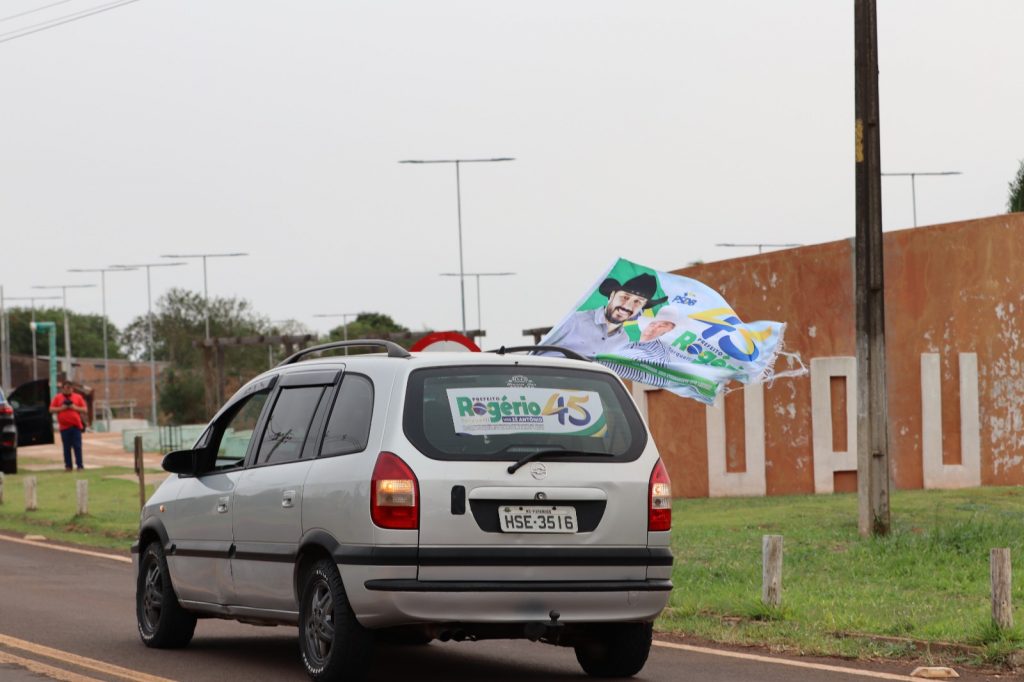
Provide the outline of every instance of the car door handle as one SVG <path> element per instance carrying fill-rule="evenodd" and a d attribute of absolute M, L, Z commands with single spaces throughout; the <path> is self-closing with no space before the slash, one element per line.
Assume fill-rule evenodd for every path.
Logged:
<path fill-rule="evenodd" d="M 284 508 L 290 508 L 294 507 L 295 491 L 293 490 L 287 490 L 282 493 L 282 499 L 281 506 Z"/>
<path fill-rule="evenodd" d="M 216 507 L 218 513 L 227 513 L 229 506 L 229 497 L 223 497 L 218 498 L 217 505 L 217 509 Z"/>

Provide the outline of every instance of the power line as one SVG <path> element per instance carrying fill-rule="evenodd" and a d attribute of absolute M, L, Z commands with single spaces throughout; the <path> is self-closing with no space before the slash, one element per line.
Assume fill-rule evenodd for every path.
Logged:
<path fill-rule="evenodd" d="M 0 18 L 0 22 L 6 21 L 44 10 L 63 4 L 65 4 L 73 0 L 59 0 L 59 1 L 36 8 Z"/>
<path fill-rule="evenodd" d="M 137 0 L 116 0 L 115 2 L 70 14 L 62 17 L 5 33 L 0 35 L 0 44 L 22 37 L 39 32 L 107 11 L 139 1 Z"/>

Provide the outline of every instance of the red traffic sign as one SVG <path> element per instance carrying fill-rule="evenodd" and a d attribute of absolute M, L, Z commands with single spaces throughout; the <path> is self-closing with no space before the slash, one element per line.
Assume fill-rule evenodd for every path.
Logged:
<path fill-rule="evenodd" d="M 410 350 L 414 352 L 463 352 L 467 351 L 474 352 L 481 352 L 481 350 L 471 339 L 464 335 L 456 332 L 433 332 L 424 336 L 411 346 Z"/>

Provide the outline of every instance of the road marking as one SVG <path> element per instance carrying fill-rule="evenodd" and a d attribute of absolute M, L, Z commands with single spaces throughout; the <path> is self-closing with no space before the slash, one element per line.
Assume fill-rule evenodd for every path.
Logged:
<path fill-rule="evenodd" d="M 0 634 L 0 644 L 16 649 L 55 659 L 67 664 L 126 679 L 132 682 L 174 682 L 172 680 L 129 669 L 46 646 Z"/>
<path fill-rule="evenodd" d="M 816 670 L 841 673 L 878 679 L 919 682 L 918 679 L 910 676 L 831 665 L 772 657 L 675 643 L 654 640 L 653 644 L 657 646 L 699 653 L 781 665 Z"/>
<path fill-rule="evenodd" d="M 75 548 L 62 546 L 44 542 L 33 541 L 2 535 L 0 535 L 0 540 L 16 543 L 62 551 L 77 554 L 128 563 L 132 563 L 132 558 L 108 554 Z"/>
<path fill-rule="evenodd" d="M 6 663 L 21 667 L 33 673 L 42 675 L 63 682 L 103 682 L 95 678 L 85 676 L 48 665 L 31 659 L 27 659 L 0 651 L 0 663 Z"/>

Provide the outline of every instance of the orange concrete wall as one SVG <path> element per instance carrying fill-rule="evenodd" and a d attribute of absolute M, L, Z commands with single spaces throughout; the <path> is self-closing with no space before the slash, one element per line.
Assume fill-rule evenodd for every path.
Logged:
<path fill-rule="evenodd" d="M 945 465 L 961 461 L 958 353 L 977 353 L 980 427 L 981 479 L 984 485 L 1024 485 L 1024 374 L 1021 313 L 1024 308 L 1024 214 L 1013 214 L 971 221 L 884 233 L 886 330 L 889 439 L 894 483 L 897 488 L 923 487 L 922 440 L 921 353 L 940 353 L 942 397 L 942 452 Z M 720 292 L 744 321 L 775 320 L 787 323 L 785 349 L 798 353 L 809 369 L 811 358 L 855 355 L 855 332 L 853 239 L 693 266 L 675 272 L 700 280 Z M 814 492 L 810 378 L 780 379 L 765 390 L 765 443 L 766 491 L 770 495 Z M 672 476 L 675 494 L 697 498 L 708 494 L 707 442 L 704 405 L 660 391 L 647 393 L 650 427 Z M 743 402 L 739 390 L 725 397 L 727 471 L 743 470 Z M 856 473 L 835 473 L 836 491 L 855 490 Z M 838 417 L 842 400 L 842 379 L 832 380 L 832 413 Z M 838 450 L 847 435 L 841 427 L 832 436 Z M 790 368 L 782 361 L 776 370 Z"/>

